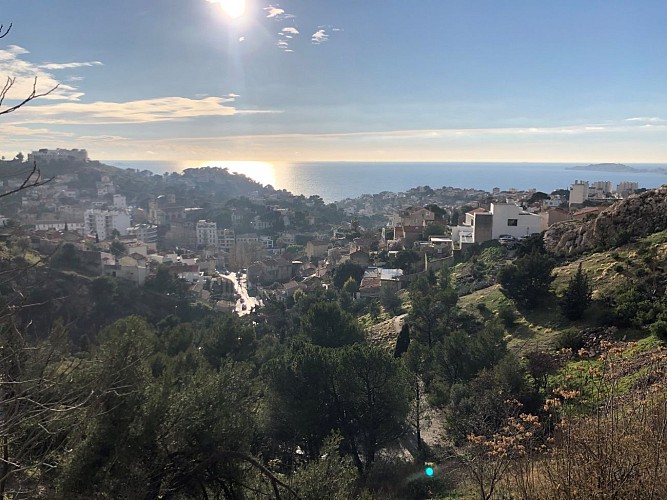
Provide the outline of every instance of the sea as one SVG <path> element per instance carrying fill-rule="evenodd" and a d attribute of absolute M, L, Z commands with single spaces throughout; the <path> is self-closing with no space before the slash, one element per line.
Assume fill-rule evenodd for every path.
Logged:
<path fill-rule="evenodd" d="M 490 191 L 496 187 L 506 191 L 512 188 L 520 190 L 534 189 L 549 193 L 557 189 L 566 189 L 577 180 L 593 182 L 598 181 L 610 181 L 614 189 L 619 182 L 626 181 L 638 182 L 640 188 L 652 188 L 667 184 L 667 175 L 658 171 L 640 172 L 612 172 L 569 170 L 567 168 L 589 164 L 585 163 L 507 163 L 475 162 L 302 162 L 295 163 L 248 161 L 204 161 L 100 160 L 105 164 L 142 171 L 147 170 L 160 175 L 169 172 L 181 172 L 187 168 L 210 167 L 228 168 L 230 172 L 242 174 L 264 185 L 270 185 L 277 189 L 284 189 L 296 195 L 319 195 L 327 203 L 385 191 L 403 192 L 417 186 L 470 188 Z M 660 168 L 667 168 L 667 164 L 632 163 L 626 165 L 639 170 L 654 170 Z"/>

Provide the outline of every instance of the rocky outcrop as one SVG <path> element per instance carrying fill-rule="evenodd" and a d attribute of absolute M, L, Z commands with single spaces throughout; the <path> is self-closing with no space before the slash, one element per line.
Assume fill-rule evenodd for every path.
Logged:
<path fill-rule="evenodd" d="M 629 197 L 611 206 L 599 213 L 595 219 L 585 222 L 571 221 L 555 224 L 546 231 L 544 237 L 545 248 L 550 252 L 557 255 L 575 255 L 596 249 L 607 249 L 622 245 L 632 239 L 644 236 L 667 229 L 667 184 L 662 187 Z"/>

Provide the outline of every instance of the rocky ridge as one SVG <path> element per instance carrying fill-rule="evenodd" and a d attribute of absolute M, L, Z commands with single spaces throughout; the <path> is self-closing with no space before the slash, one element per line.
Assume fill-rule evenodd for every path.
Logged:
<path fill-rule="evenodd" d="M 546 231 L 544 237 L 545 248 L 553 254 L 566 256 L 575 255 L 598 248 L 607 249 L 621 245 L 632 239 L 644 236 L 667 229 L 667 184 L 640 194 L 632 195 L 600 212 L 595 219 L 583 222 L 579 221 L 571 221 L 555 224 Z"/>

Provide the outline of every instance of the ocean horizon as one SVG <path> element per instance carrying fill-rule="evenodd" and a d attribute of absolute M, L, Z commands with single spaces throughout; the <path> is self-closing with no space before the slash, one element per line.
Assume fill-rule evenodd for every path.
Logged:
<path fill-rule="evenodd" d="M 611 172 L 572 170 L 567 168 L 585 165 L 589 163 L 482 162 L 297 162 L 189 161 L 123 160 L 99 160 L 105 164 L 128 169 L 147 170 L 160 175 L 169 172 L 181 172 L 187 168 L 210 167 L 228 168 L 232 172 L 245 175 L 263 185 L 270 185 L 277 189 L 285 189 L 296 195 L 319 195 L 327 203 L 385 191 L 403 192 L 418 186 L 442 187 L 447 186 L 491 191 L 495 186 L 505 191 L 512 188 L 522 190 L 535 189 L 548 193 L 558 189 L 567 189 L 576 180 L 590 181 L 610 181 L 614 187 L 620 182 L 627 181 L 638 182 L 640 188 L 655 188 L 667 182 L 667 175 L 659 172 Z M 657 163 L 634 163 L 626 165 L 636 169 L 647 170 L 667 168 L 667 164 Z"/>

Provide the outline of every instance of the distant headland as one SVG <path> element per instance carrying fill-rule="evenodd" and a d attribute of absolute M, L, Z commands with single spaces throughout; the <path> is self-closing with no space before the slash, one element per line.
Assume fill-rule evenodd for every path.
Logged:
<path fill-rule="evenodd" d="M 567 170 L 587 171 L 608 172 L 626 172 L 639 173 L 643 172 L 654 173 L 660 173 L 667 174 L 667 169 L 663 168 L 649 169 L 640 169 L 619 163 L 600 163 L 596 164 L 581 166 L 568 167 Z"/>

